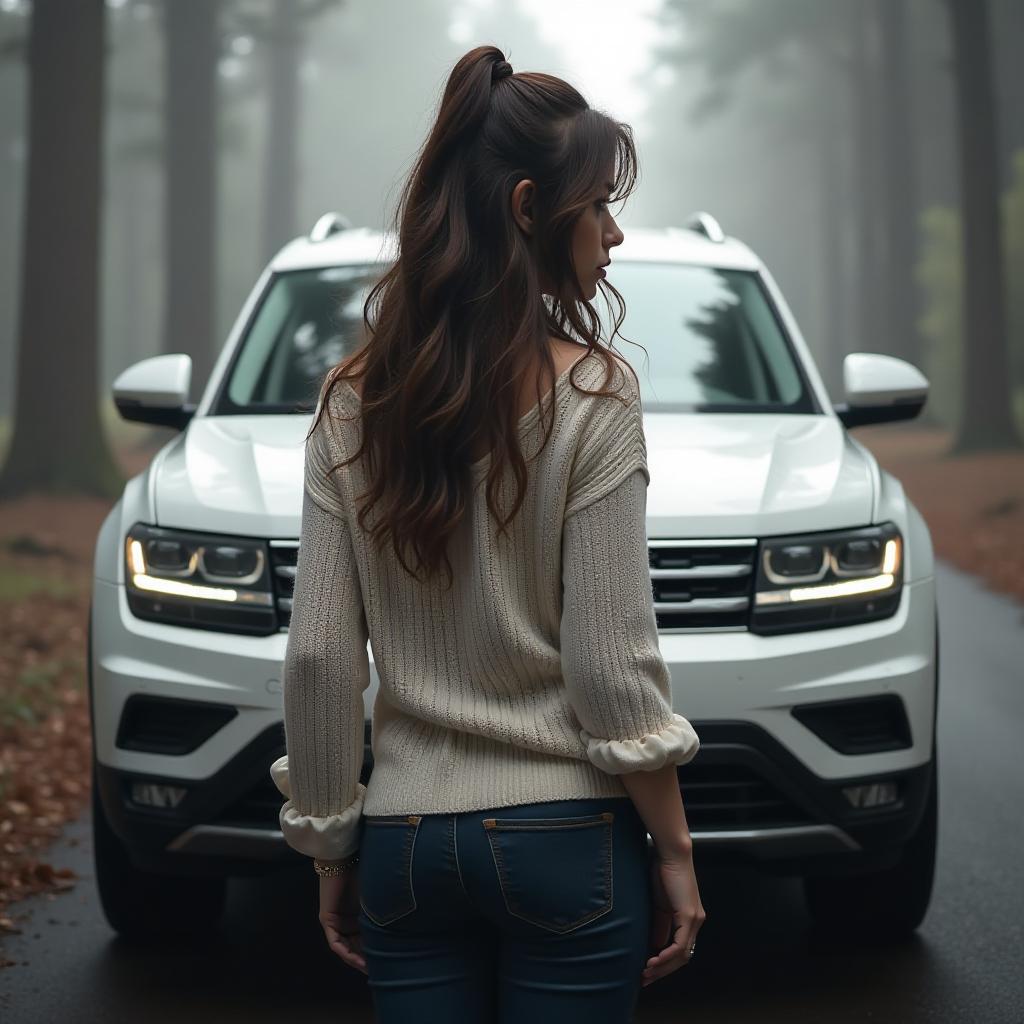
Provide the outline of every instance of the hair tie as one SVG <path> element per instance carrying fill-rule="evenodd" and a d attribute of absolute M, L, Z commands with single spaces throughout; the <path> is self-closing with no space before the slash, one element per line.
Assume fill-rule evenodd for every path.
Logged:
<path fill-rule="evenodd" d="M 507 60 L 502 60 L 493 64 L 492 71 L 492 77 L 491 79 L 492 85 L 504 78 L 513 74 L 513 68 Z"/>

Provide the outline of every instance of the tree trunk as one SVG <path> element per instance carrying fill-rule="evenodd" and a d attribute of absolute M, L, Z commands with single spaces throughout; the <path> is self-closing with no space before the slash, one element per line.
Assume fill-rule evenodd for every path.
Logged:
<path fill-rule="evenodd" d="M 198 400 L 213 366 L 215 346 L 216 140 L 217 69 L 219 54 L 219 0 L 165 0 L 166 61 L 165 104 L 165 226 L 167 282 L 164 313 L 163 352 L 186 352 L 193 360 L 191 399 Z"/>
<path fill-rule="evenodd" d="M 124 483 L 108 448 L 99 414 L 98 349 L 101 177 L 104 82 L 105 0 L 80 0 L 72 5 L 60 0 L 35 0 L 32 7 L 29 47 L 29 142 L 18 332 L 16 413 L 11 447 L 0 484 L 0 494 L 7 498 L 34 490 L 115 495 Z"/>
<path fill-rule="evenodd" d="M 875 0 L 876 20 L 880 30 L 882 102 L 879 110 L 881 126 L 881 204 L 887 253 L 883 308 L 887 318 L 885 333 L 889 340 L 887 351 L 920 367 L 922 355 L 916 325 L 919 303 L 915 278 L 917 195 L 915 173 L 914 121 L 911 113 L 910 52 L 907 36 L 907 0 Z"/>
<path fill-rule="evenodd" d="M 837 132 L 828 125 L 822 125 L 818 135 L 821 182 L 821 242 L 828 331 L 822 340 L 820 369 L 833 402 L 844 402 L 842 364 L 851 343 L 851 306 L 848 283 L 848 236 L 841 142 Z"/>
<path fill-rule="evenodd" d="M 263 255 L 268 261 L 284 243 L 292 239 L 296 233 L 296 224 L 298 119 L 300 114 L 298 70 L 301 48 L 300 10 L 294 0 L 275 0 L 269 37 L 268 98 L 268 115 L 264 172 Z"/>
<path fill-rule="evenodd" d="M 27 128 L 23 123 L 23 113 L 26 108 L 21 61 L 16 65 L 9 59 L 0 66 L 0 93 L 5 99 L 0 105 L 0 225 L 0 365 L 6 372 L 0 380 L 0 418 L 8 417 L 13 409 L 15 382 L 10 371 L 16 364 L 15 318 L 18 307 L 17 301 L 20 270 L 18 265 L 23 205 L 23 154 Z M 0 446 L 0 466 L 2 463 L 4 446 Z M 10 35 L 3 35 L 0 41 L 10 39 Z"/>
<path fill-rule="evenodd" d="M 1024 45 L 1024 4 L 1019 0 L 997 0 L 991 11 L 993 34 L 993 60 L 998 113 L 997 132 L 1000 155 L 1000 180 L 1004 187 L 1010 187 L 1014 181 L 1013 163 L 1016 152 L 1024 146 L 1024 63 L 1021 59 L 1021 50 Z"/>
<path fill-rule="evenodd" d="M 998 157 L 987 0 L 950 0 L 956 77 L 956 99 L 958 115 L 964 281 L 964 392 L 963 413 L 955 448 L 958 452 L 990 448 L 1016 447 L 1020 444 L 1011 405 L 1009 378 L 1003 248 L 1000 218 Z"/>
<path fill-rule="evenodd" d="M 877 179 L 878 159 L 875 41 L 873 19 L 865 15 L 872 10 L 855 5 L 850 10 L 853 38 L 852 84 L 854 189 L 857 208 L 856 231 L 858 259 L 856 265 L 860 336 L 857 340 L 855 351 L 887 351 L 887 338 L 884 333 L 886 318 L 882 305 L 884 298 L 880 288 L 883 277 L 883 255 L 879 242 L 879 221 L 877 209 L 878 183 Z"/>

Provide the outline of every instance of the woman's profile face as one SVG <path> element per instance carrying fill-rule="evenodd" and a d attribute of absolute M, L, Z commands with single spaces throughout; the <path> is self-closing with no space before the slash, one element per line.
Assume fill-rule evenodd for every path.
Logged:
<path fill-rule="evenodd" d="M 609 262 L 611 248 L 622 243 L 624 237 L 608 208 L 608 198 L 611 192 L 613 175 L 610 171 L 602 179 L 609 183 L 595 191 L 591 201 L 575 222 L 571 238 L 572 259 L 582 297 L 588 301 L 596 296 L 598 282 L 604 275 L 603 266 Z M 533 231 L 532 206 L 534 183 L 528 179 L 523 179 L 513 188 L 512 207 L 515 220 L 527 235 Z M 542 293 L 553 295 L 552 284 L 541 276 L 540 283 Z"/>
<path fill-rule="evenodd" d="M 606 276 L 602 267 L 610 261 L 612 248 L 620 244 L 624 237 L 608 207 L 608 199 L 613 187 L 610 174 L 607 185 L 598 190 L 587 209 L 581 213 L 574 227 L 572 237 L 572 256 L 580 289 L 584 298 L 590 300 L 595 297 L 599 280 Z"/>

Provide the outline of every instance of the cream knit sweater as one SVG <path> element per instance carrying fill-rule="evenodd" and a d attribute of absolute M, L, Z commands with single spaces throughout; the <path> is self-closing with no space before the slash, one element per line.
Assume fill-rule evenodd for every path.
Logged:
<path fill-rule="evenodd" d="M 353 496 L 367 488 L 362 459 L 327 476 L 328 467 L 351 455 L 358 443 L 359 396 L 342 383 L 306 446 L 303 513 L 293 607 L 283 672 L 286 755 L 273 763 L 270 775 L 285 798 L 279 821 L 287 843 L 300 852 L 323 859 L 341 859 L 359 848 L 361 815 L 454 813 L 535 802 L 628 795 L 619 775 L 688 761 L 698 752 L 699 738 L 687 719 L 673 712 L 669 670 L 660 654 L 649 571 L 646 531 L 646 491 L 649 480 L 640 397 L 632 374 L 616 356 L 612 384 L 620 397 L 582 395 L 569 380 L 591 391 L 606 383 L 602 359 L 589 352 L 559 376 L 552 391 L 518 422 L 528 475 L 525 500 L 505 537 L 496 538 L 484 491 L 489 455 L 472 464 L 475 495 L 449 553 L 455 575 L 452 591 L 444 592 L 445 577 L 424 585 L 404 573 L 389 543 L 379 553 L 355 520 Z M 380 685 L 372 720 L 373 771 L 366 787 L 359 782 L 364 752 L 364 691 L 370 682 L 368 639 Z M 550 439 L 535 461 L 529 461 L 541 445 L 552 402 L 555 417 Z M 501 485 L 506 509 L 515 493 L 510 471 Z M 327 418 L 333 408 L 353 421 Z"/>

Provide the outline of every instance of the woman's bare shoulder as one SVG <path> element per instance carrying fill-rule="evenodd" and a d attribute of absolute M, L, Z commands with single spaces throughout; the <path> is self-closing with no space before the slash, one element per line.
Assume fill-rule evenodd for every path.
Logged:
<path fill-rule="evenodd" d="M 556 376 L 558 376 L 579 360 L 586 352 L 586 346 L 577 343 L 555 338 L 549 338 Z"/>

